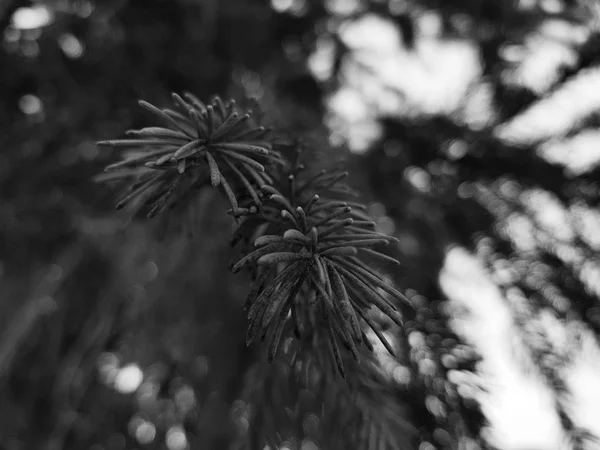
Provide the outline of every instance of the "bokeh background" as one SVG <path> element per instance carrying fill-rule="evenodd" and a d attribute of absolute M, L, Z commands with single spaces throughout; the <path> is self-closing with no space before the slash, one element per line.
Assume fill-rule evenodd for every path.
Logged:
<path fill-rule="evenodd" d="M 482 449 L 539 450 L 600 448 L 600 257 L 600 2 L 580 0 L 1 0 L 0 17 L 0 450 L 302 449 Z M 122 136 L 125 129 L 146 125 L 149 118 L 136 104 L 138 98 L 165 105 L 171 92 L 185 89 L 205 98 L 213 94 L 258 101 L 266 117 L 296 134 L 320 139 L 332 159 L 347 157 L 353 185 L 361 191 L 380 230 L 400 238 L 392 252 L 403 264 L 387 273 L 417 308 L 403 330 L 386 329 L 400 356 L 392 358 L 377 348 L 375 360 L 355 369 L 365 383 L 358 397 L 333 378 L 324 390 L 312 390 L 292 376 L 282 360 L 269 366 L 258 348 L 244 348 L 245 324 L 242 307 L 249 279 L 229 274 L 228 263 L 235 254 L 227 244 L 235 225 L 225 213 L 227 204 L 215 191 L 203 191 L 182 211 L 167 220 L 144 222 L 113 210 L 117 192 L 93 179 L 116 156 L 93 143 Z M 367 429 L 368 443 L 344 440 L 349 427 Z"/>

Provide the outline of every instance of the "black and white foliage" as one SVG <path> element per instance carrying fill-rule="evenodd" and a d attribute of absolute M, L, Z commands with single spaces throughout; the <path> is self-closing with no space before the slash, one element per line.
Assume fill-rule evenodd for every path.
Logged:
<path fill-rule="evenodd" d="M 396 239 L 375 231 L 375 223 L 366 215 L 364 205 L 342 198 L 357 195 L 343 182 L 348 174 L 338 169 L 314 171 L 308 164 L 300 163 L 304 149 L 300 141 L 283 144 L 269 131 L 255 122 L 250 114 L 242 114 L 233 99 L 225 103 L 217 96 L 208 106 L 190 93 L 183 95 L 172 94 L 176 109 L 161 109 L 143 101 L 139 104 L 162 120 L 165 126 L 129 131 L 130 139 L 102 141 L 99 145 L 126 149 L 122 160 L 107 167 L 103 180 L 119 180 L 129 183 L 127 194 L 117 204 L 118 209 L 130 203 L 135 209 L 148 208 L 147 216 L 151 217 L 180 201 L 195 188 L 205 185 L 222 186 L 231 206 L 230 213 L 238 220 L 239 226 L 232 239 L 232 245 L 244 241 L 243 256 L 232 267 L 233 273 L 248 267 L 255 277 L 245 304 L 249 324 L 246 342 L 249 346 L 259 335 L 261 341 L 267 340 L 269 362 L 275 358 L 286 323 L 291 323 L 297 339 L 322 323 L 326 327 L 334 360 L 342 377 L 345 373 L 340 343 L 347 349 L 355 360 L 359 360 L 359 347 L 373 348 L 363 327 L 368 326 L 393 356 L 393 349 L 368 313 L 373 307 L 402 327 L 401 309 L 411 305 L 409 300 L 380 276 L 363 258 L 394 264 L 399 262 L 379 250 Z"/>

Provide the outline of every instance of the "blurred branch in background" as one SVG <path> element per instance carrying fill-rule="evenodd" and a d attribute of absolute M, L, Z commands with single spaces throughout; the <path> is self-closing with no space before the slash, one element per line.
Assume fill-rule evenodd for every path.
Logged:
<path fill-rule="evenodd" d="M 10 373 L 15 356 L 19 353 L 21 347 L 42 318 L 54 312 L 58 306 L 54 297 L 59 290 L 64 279 L 69 276 L 73 269 L 80 259 L 80 248 L 75 247 L 68 250 L 53 264 L 41 271 L 41 273 L 33 283 L 36 287 L 31 298 L 25 301 L 23 306 L 13 316 L 11 321 L 0 336 L 0 386 L 6 374 Z M 1 300 L 2 305 L 8 304 L 7 300 Z"/>

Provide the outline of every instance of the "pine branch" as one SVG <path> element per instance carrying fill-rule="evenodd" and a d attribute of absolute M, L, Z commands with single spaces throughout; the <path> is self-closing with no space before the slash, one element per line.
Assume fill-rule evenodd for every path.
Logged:
<path fill-rule="evenodd" d="M 151 127 L 127 132 L 129 139 L 101 141 L 99 145 L 125 150 L 122 160 L 108 166 L 100 180 L 129 182 L 129 191 L 117 204 L 118 209 L 128 205 L 135 210 L 146 209 L 149 218 L 182 201 L 194 188 L 206 186 L 221 187 L 231 206 L 230 213 L 240 225 L 232 239 L 232 244 L 244 243 L 243 256 L 232 267 L 233 273 L 247 267 L 256 279 L 245 303 L 249 323 L 246 341 L 248 346 L 258 338 L 267 343 L 269 363 L 275 359 L 287 323 L 292 319 L 296 337 L 302 339 L 324 326 L 338 371 L 345 377 L 342 348 L 348 349 L 357 362 L 362 348 L 373 349 L 362 329 L 365 324 L 372 328 L 389 351 L 394 351 L 367 315 L 373 306 L 402 327 L 402 310 L 410 306 L 409 300 L 360 259 L 364 256 L 397 265 L 396 260 L 381 252 L 380 248 L 397 240 L 374 230 L 375 224 L 365 213 L 365 205 L 348 199 L 359 196 L 344 182 L 348 173 L 339 168 L 315 170 L 308 166 L 310 148 L 298 139 L 286 139 L 269 132 L 248 114 L 243 114 L 233 100 L 225 103 L 217 96 L 209 105 L 188 93 L 182 97 L 173 93 L 174 109 L 161 109 L 144 101 L 139 104 L 163 122 L 164 127 Z"/>
<path fill-rule="evenodd" d="M 221 185 L 231 205 L 235 218 L 241 214 L 237 199 L 240 192 L 231 187 L 241 184 L 257 205 L 260 201 L 256 195 L 257 187 L 267 182 L 262 174 L 266 167 L 280 162 L 279 153 L 273 149 L 267 137 L 268 131 L 254 121 L 249 113 L 243 114 L 233 100 L 225 103 L 217 96 L 208 106 L 191 94 L 185 93 L 185 100 L 177 94 L 173 94 L 174 109 L 161 109 L 142 100 L 139 104 L 163 122 L 164 127 L 153 127 L 127 131 L 128 139 L 100 141 L 97 145 L 123 149 L 122 160 L 104 169 L 110 174 L 97 177 L 98 181 L 123 181 L 129 184 L 128 192 L 117 204 L 118 209 L 130 204 L 135 209 L 146 208 L 148 218 L 153 217 L 184 198 L 193 188 L 209 184 L 215 187 Z"/>
<path fill-rule="evenodd" d="M 396 239 L 376 232 L 372 229 L 374 225 L 365 214 L 363 205 L 352 202 L 357 211 L 343 201 L 324 198 L 317 193 L 321 188 L 329 195 L 334 190 L 349 191 L 340 184 L 347 174 L 337 171 L 330 173 L 323 171 L 304 176 L 302 167 L 296 175 L 280 176 L 279 189 L 269 185 L 262 189 L 269 195 L 260 211 L 267 226 L 258 237 L 257 230 L 262 221 L 254 221 L 252 215 L 241 224 L 242 234 L 255 236 L 254 245 L 231 269 L 236 273 L 246 266 L 255 271 L 256 279 L 247 303 L 249 321 L 248 346 L 259 336 L 271 335 L 269 359 L 274 357 L 279 340 L 278 335 L 290 311 L 291 319 L 296 321 L 296 336 L 301 339 L 307 325 L 300 320 L 315 315 L 324 318 L 331 346 L 331 352 L 340 373 L 345 376 L 344 366 L 340 354 L 340 342 L 358 361 L 360 347 L 371 348 L 362 330 L 364 324 L 377 328 L 366 316 L 366 312 L 374 305 L 398 325 L 402 326 L 401 308 L 411 304 L 406 297 L 384 281 L 376 272 L 359 259 L 364 254 L 389 262 L 398 262 L 379 252 L 378 247 L 387 245 Z M 384 337 L 376 331 L 385 346 L 393 352 Z"/>

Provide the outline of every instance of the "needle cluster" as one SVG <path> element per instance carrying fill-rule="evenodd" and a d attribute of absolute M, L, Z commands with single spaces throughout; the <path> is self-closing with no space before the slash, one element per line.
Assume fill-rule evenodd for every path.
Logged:
<path fill-rule="evenodd" d="M 391 354 L 393 349 L 370 316 L 369 311 L 374 307 L 398 325 L 402 326 L 401 307 L 410 304 L 407 298 L 382 278 L 364 259 L 394 264 L 399 262 L 379 250 L 397 239 L 377 232 L 362 203 L 346 199 L 356 194 L 343 182 L 348 174 L 338 169 L 314 171 L 300 160 L 304 149 L 298 142 L 281 146 L 273 134 L 255 121 L 250 113 L 243 113 L 233 100 L 226 102 L 217 97 L 207 105 L 188 92 L 182 97 L 173 93 L 174 109 L 161 109 L 142 100 L 139 104 L 163 122 L 163 126 L 127 131 L 128 139 L 102 141 L 98 145 L 124 149 L 121 160 L 107 167 L 103 180 L 118 180 L 127 182 L 128 192 L 117 204 L 118 209 L 132 203 L 134 209 L 148 208 L 147 216 L 152 217 L 189 194 L 193 188 L 210 185 L 222 188 L 231 206 L 230 212 L 237 220 L 239 225 L 232 239 L 232 246 L 244 242 L 243 255 L 232 267 L 233 273 L 248 268 L 254 279 L 246 303 L 248 326 L 246 342 L 249 346 L 258 337 L 268 345 L 268 360 L 273 361 L 286 328 L 294 331 L 296 338 L 301 339 L 319 327 L 325 327 L 331 346 L 331 352 L 340 373 L 346 376 L 340 344 L 358 361 L 361 347 L 373 349 L 365 330 L 370 327 Z"/>
<path fill-rule="evenodd" d="M 264 190 L 270 194 L 262 214 L 270 214 L 266 233 L 271 229 L 281 231 L 273 234 L 264 234 L 254 240 L 254 249 L 232 266 L 233 273 L 247 266 L 256 268 L 256 277 L 246 302 L 249 325 L 246 339 L 249 346 L 259 335 L 261 340 L 268 338 L 268 360 L 272 361 L 278 349 L 285 323 L 291 323 L 297 338 L 313 325 L 314 311 L 323 319 L 328 331 L 332 352 L 339 371 L 344 377 L 344 368 L 339 343 L 343 344 L 358 361 L 360 345 L 372 350 L 371 344 L 364 330 L 365 325 L 371 328 L 392 355 L 393 349 L 367 312 L 374 306 L 400 326 L 402 322 L 398 303 L 409 303 L 406 297 L 389 284 L 360 258 L 366 257 L 398 265 L 396 260 L 377 250 L 397 239 L 374 231 L 375 223 L 367 218 L 361 205 L 352 201 L 354 208 L 347 202 L 321 198 L 318 194 L 313 194 L 296 207 L 278 189 L 265 185 Z M 290 176 L 288 193 L 316 187 L 332 187 L 345 177 L 345 173 L 330 177 L 327 172 L 321 172 L 296 187 L 296 176 Z M 293 195 L 296 199 L 303 196 Z"/>
<path fill-rule="evenodd" d="M 141 100 L 140 105 L 156 117 L 163 125 L 127 131 L 127 139 L 102 141 L 97 144 L 124 150 L 121 160 L 105 168 L 108 174 L 101 179 L 126 181 L 129 185 L 126 194 L 117 204 L 118 209 L 133 203 L 134 208 L 149 207 L 148 217 L 153 217 L 171 204 L 180 200 L 194 188 L 210 183 L 214 187 L 221 186 L 231 205 L 233 215 L 237 217 L 241 214 L 236 193 L 240 188 L 251 196 L 257 207 L 260 203 L 256 187 L 273 182 L 265 167 L 281 163 L 280 155 L 274 151 L 268 138 L 268 130 L 256 124 L 249 112 L 243 113 L 233 100 L 225 102 L 216 96 L 210 104 L 205 104 L 189 92 L 182 97 L 173 93 L 174 109 L 160 108 Z"/>

